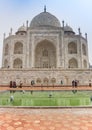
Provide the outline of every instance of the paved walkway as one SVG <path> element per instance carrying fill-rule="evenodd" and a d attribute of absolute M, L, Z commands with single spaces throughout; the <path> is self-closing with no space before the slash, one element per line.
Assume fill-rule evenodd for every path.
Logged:
<path fill-rule="evenodd" d="M 57 109 L 24 109 L 18 108 L 20 109 L 14 108 L 0 108 L 0 130 L 92 130 L 92 109 L 90 108 L 81 108 Z"/>

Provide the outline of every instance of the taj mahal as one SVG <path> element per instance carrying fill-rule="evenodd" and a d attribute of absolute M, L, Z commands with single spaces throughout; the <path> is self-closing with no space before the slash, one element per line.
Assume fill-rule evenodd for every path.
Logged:
<path fill-rule="evenodd" d="M 61 85 L 61 80 L 63 81 L 63 85 L 71 85 L 72 80 L 78 80 L 80 85 L 87 85 L 92 78 L 92 71 L 89 67 L 88 46 L 87 37 L 87 32 L 83 38 L 80 28 L 78 28 L 78 34 L 76 34 L 72 28 L 67 23 L 66 25 L 64 21 L 62 21 L 62 27 L 60 22 L 55 16 L 50 13 L 46 11 L 46 7 L 44 7 L 44 11 L 37 15 L 31 20 L 30 25 L 28 21 L 27 20 L 26 25 L 27 26 L 23 25 L 14 33 L 16 34 L 12 34 L 12 28 L 11 30 L 8 37 L 4 36 L 3 45 L 3 47 L 2 68 L 0 70 L 0 84 L 5 85 L 9 84 L 10 81 L 16 81 L 18 85 L 20 79 L 23 83 L 23 85 L 30 85 L 31 81 L 34 80 L 36 86 L 41 84 L 44 85 L 48 84 L 52 86 L 52 82 L 57 85 Z"/>

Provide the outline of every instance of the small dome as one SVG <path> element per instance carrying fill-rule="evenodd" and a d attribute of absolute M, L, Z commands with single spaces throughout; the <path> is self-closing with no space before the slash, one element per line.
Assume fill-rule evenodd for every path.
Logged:
<path fill-rule="evenodd" d="M 18 32 L 26 32 L 26 28 L 24 25 L 22 26 L 18 29 Z"/>
<path fill-rule="evenodd" d="M 72 28 L 70 26 L 66 25 L 64 28 L 64 31 L 67 32 L 74 32 Z"/>
<path fill-rule="evenodd" d="M 32 21 L 31 22 L 30 27 L 35 28 L 33 27 L 47 26 L 60 27 L 61 27 L 59 20 L 53 15 L 45 11 L 41 13 L 34 17 Z"/>

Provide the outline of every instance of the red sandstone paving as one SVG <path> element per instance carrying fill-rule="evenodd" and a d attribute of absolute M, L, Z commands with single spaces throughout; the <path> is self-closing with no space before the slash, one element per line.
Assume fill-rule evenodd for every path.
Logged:
<path fill-rule="evenodd" d="M 63 109 L 26 109 L 8 108 L 0 108 L 0 130 L 92 130 L 92 109 L 90 108 L 81 108 Z"/>

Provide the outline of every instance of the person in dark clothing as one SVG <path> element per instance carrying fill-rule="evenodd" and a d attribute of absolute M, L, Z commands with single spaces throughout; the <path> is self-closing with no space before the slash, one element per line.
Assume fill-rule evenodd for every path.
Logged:
<path fill-rule="evenodd" d="M 33 79 L 31 82 L 32 87 L 35 83 L 35 81 Z"/>
<path fill-rule="evenodd" d="M 16 83 L 17 82 L 13 81 L 13 88 L 16 88 Z"/>
<path fill-rule="evenodd" d="M 16 83 L 17 82 L 13 81 L 13 88 L 14 88 L 18 87 L 16 85 Z M 13 90 L 13 93 L 15 93 L 15 90 Z"/>
<path fill-rule="evenodd" d="M 63 81 L 61 79 L 61 85 L 63 85 Z"/>
<path fill-rule="evenodd" d="M 91 87 L 91 80 L 89 80 L 89 87 Z"/>
<path fill-rule="evenodd" d="M 91 83 L 89 83 L 89 87 L 91 87 Z"/>
<path fill-rule="evenodd" d="M 90 100 L 92 103 L 92 97 L 91 95 Z"/>
<path fill-rule="evenodd" d="M 10 81 L 10 88 L 14 87 L 12 85 L 12 81 Z"/>
<path fill-rule="evenodd" d="M 10 81 L 10 86 L 8 87 L 12 88 L 13 87 L 13 83 L 14 82 Z M 10 90 L 10 94 L 11 93 L 14 91 Z"/>
<path fill-rule="evenodd" d="M 72 83 L 72 87 L 75 87 L 75 81 L 73 79 Z"/>
<path fill-rule="evenodd" d="M 77 87 L 77 80 L 75 80 L 75 87 Z"/>

